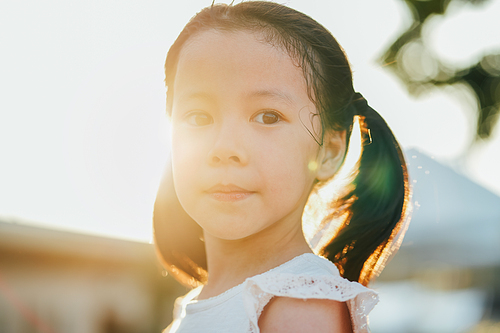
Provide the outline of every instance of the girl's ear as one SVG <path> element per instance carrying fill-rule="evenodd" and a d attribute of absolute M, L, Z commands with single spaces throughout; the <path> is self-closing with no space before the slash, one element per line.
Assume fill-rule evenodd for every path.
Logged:
<path fill-rule="evenodd" d="M 325 135 L 323 145 L 320 150 L 318 168 L 316 178 L 321 181 L 329 180 L 338 171 L 344 160 L 346 149 L 346 130 L 342 131 L 330 131 Z"/>

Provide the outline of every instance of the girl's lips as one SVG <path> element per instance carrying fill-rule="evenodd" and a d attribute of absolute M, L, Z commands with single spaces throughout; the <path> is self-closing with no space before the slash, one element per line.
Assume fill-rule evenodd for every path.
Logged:
<path fill-rule="evenodd" d="M 212 198 L 218 201 L 229 202 L 233 202 L 237 201 L 242 200 L 250 196 L 255 192 L 249 191 L 240 187 L 231 184 L 227 185 L 219 185 L 214 186 L 206 191 Z"/>
<path fill-rule="evenodd" d="M 220 201 L 229 202 L 233 202 L 237 201 L 242 200 L 248 197 L 253 193 L 249 192 L 230 192 L 226 193 L 222 192 L 213 192 L 215 193 L 210 193 L 210 196 L 216 200 Z"/>

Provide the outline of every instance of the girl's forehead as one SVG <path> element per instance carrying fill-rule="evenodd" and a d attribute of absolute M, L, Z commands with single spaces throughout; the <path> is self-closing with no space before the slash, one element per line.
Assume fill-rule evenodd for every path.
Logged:
<path fill-rule="evenodd" d="M 207 30 L 201 31 L 192 36 L 186 41 L 179 54 L 179 61 L 188 56 L 198 53 L 198 54 L 212 50 L 216 54 L 223 52 L 229 52 L 233 50 L 236 56 L 237 51 L 244 49 L 252 54 L 261 53 L 267 53 L 267 56 L 277 56 L 292 61 L 289 55 L 282 46 L 280 47 L 270 41 L 263 32 L 247 30 L 222 30 L 213 28 Z M 210 56 L 212 53 L 205 53 L 204 56 Z"/>
<path fill-rule="evenodd" d="M 286 89 L 290 94 L 307 95 L 307 89 L 303 71 L 289 55 L 285 50 L 265 41 L 264 36 L 260 33 L 245 31 L 223 31 L 212 29 L 197 34 L 188 40 L 180 52 L 174 84 L 176 92 L 181 87 L 189 90 L 195 87 L 209 84 L 218 87 L 229 84 L 228 89 L 233 89 L 235 84 L 249 87 L 253 86 L 263 88 Z"/>

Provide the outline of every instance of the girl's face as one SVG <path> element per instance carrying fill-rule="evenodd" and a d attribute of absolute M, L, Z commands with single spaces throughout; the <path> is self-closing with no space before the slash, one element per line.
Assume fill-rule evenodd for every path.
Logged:
<path fill-rule="evenodd" d="M 172 114 L 172 156 L 174 183 L 179 200 L 186 211 L 206 232 L 215 237 L 228 240 L 240 239 L 271 230 L 282 232 L 300 226 L 303 209 L 316 176 L 314 166 L 320 164 L 319 147 L 304 126 L 313 131 L 310 115 L 316 113 L 315 107 L 308 96 L 302 69 L 295 64 L 286 52 L 259 39 L 259 35 L 248 32 L 222 32 L 210 30 L 191 37 L 180 52 L 174 87 Z"/>

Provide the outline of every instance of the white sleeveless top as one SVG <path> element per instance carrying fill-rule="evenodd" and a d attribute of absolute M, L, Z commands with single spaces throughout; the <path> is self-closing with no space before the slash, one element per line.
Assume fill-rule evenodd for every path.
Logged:
<path fill-rule="evenodd" d="M 217 296 L 202 300 L 195 300 L 201 291 L 202 287 L 195 288 L 184 296 L 177 299 L 174 308 L 174 322 L 163 332 L 174 333 L 198 332 L 217 333 L 226 332 L 237 333 L 260 332 L 258 325 L 259 316 L 268 302 L 275 296 L 308 299 L 329 299 L 347 303 L 351 317 L 354 333 L 370 332 L 368 325 L 368 314 L 379 300 L 376 292 L 358 283 L 349 281 L 341 277 L 335 265 L 326 259 L 310 253 L 306 253 L 264 273 L 248 278 L 241 284 L 232 288 Z"/>

